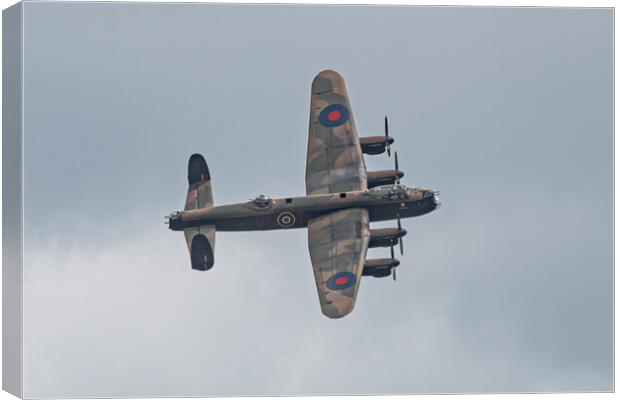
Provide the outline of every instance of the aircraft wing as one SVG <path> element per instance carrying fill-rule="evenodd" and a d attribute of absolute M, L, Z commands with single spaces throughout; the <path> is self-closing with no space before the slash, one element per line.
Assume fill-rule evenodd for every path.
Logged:
<path fill-rule="evenodd" d="M 312 85 L 311 104 L 306 172 L 306 193 L 310 195 L 367 190 L 367 175 L 359 140 L 355 126 L 348 96 L 343 78 L 336 71 L 327 70 L 319 73 L 314 79 Z"/>
<path fill-rule="evenodd" d="M 309 249 L 322 311 L 328 318 L 340 318 L 348 314 L 353 310 L 359 285 L 363 270 L 370 237 L 368 211 L 364 209 L 346 209 L 337 211 L 309 220 L 308 225 Z"/>

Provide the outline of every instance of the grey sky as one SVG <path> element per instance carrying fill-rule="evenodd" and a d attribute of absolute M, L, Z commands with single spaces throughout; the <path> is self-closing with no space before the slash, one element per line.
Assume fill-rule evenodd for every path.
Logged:
<path fill-rule="evenodd" d="M 289 6 L 115 3 L 25 3 L 25 204 L 24 393 L 27 397 L 410 393 L 612 390 L 612 10 L 605 9 Z M 186 160 L 192 152 L 202 152 L 213 172 L 215 204 L 243 201 L 262 191 L 274 197 L 303 194 L 311 79 L 326 67 L 340 71 L 347 83 L 359 134 L 381 134 L 383 115 L 388 114 L 406 185 L 440 189 L 444 205 L 438 212 L 403 222 L 408 233 L 397 282 L 371 278 L 362 280 L 355 312 L 340 321 L 329 320 L 321 314 L 307 248 L 306 230 L 217 234 L 216 267 L 207 273 L 192 272 L 182 234 L 166 231 L 162 215 L 182 207 L 186 189 Z M 390 167 L 386 155 L 366 158 L 370 170 Z M 372 249 L 371 256 L 385 255 L 387 251 Z"/>

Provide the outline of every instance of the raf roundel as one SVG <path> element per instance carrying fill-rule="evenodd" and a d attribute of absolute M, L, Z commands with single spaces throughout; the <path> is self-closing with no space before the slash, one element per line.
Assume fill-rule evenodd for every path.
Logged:
<path fill-rule="evenodd" d="M 276 221 L 279 226 L 283 228 L 287 228 L 292 226 L 294 225 L 296 221 L 295 216 L 293 213 L 287 212 L 281 212 L 277 217 Z"/>
<path fill-rule="evenodd" d="M 352 286 L 356 283 L 357 277 L 356 275 L 350 272 L 346 271 L 342 271 L 333 275 L 327 280 L 326 285 L 328 289 L 333 290 L 341 290 L 346 289 Z"/>
<path fill-rule="evenodd" d="M 349 111 L 345 105 L 339 104 L 331 104 L 323 109 L 319 115 L 319 121 L 323 126 L 330 127 L 335 127 L 343 124 L 349 120 Z"/>

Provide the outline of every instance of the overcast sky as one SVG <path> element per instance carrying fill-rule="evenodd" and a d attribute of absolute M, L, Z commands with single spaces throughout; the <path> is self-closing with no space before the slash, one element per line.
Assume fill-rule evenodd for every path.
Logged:
<path fill-rule="evenodd" d="M 64 397 L 576 391 L 612 391 L 612 9 L 598 9 L 238 5 L 34 2 L 25 4 L 25 149 L 24 396 Z M 326 67 L 339 71 L 346 81 L 359 134 L 382 134 L 383 116 L 388 115 L 406 185 L 442 190 L 443 208 L 428 215 L 403 222 L 408 234 L 396 284 L 389 279 L 364 278 L 354 313 L 341 320 L 329 320 L 321 314 L 308 252 L 306 230 L 217 234 L 215 267 L 206 274 L 191 270 L 183 234 L 167 230 L 162 216 L 184 206 L 187 157 L 197 151 L 204 155 L 212 172 L 215 204 L 244 201 L 260 192 L 276 197 L 303 194 L 311 80 Z M 385 155 L 366 157 L 369 170 L 390 168 L 392 160 Z M 387 249 L 371 249 L 370 257 L 387 256 Z"/>

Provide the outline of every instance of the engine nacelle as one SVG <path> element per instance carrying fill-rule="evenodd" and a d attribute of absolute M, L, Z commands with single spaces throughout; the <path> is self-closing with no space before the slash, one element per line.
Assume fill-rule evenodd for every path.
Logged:
<path fill-rule="evenodd" d="M 370 248 L 381 247 L 385 247 L 396 246 L 398 243 L 398 239 L 406 235 L 407 231 L 403 229 L 393 228 L 382 228 L 378 229 L 370 229 L 370 239 L 368 247 Z"/>
<path fill-rule="evenodd" d="M 378 186 L 395 184 L 397 180 L 404 176 L 404 172 L 397 170 L 382 170 L 378 171 L 367 171 L 367 182 L 368 188 L 370 188 Z"/>
<path fill-rule="evenodd" d="M 396 259 L 392 258 L 384 258 L 380 259 L 374 259 L 366 260 L 365 263 L 362 275 L 365 276 L 382 277 L 386 277 L 391 274 L 391 270 L 399 265 L 400 261 Z"/>
<path fill-rule="evenodd" d="M 366 137 L 361 137 L 359 138 L 361 149 L 364 154 L 375 155 L 385 153 L 387 144 L 391 144 L 394 142 L 394 138 L 387 136 L 370 136 Z"/>

